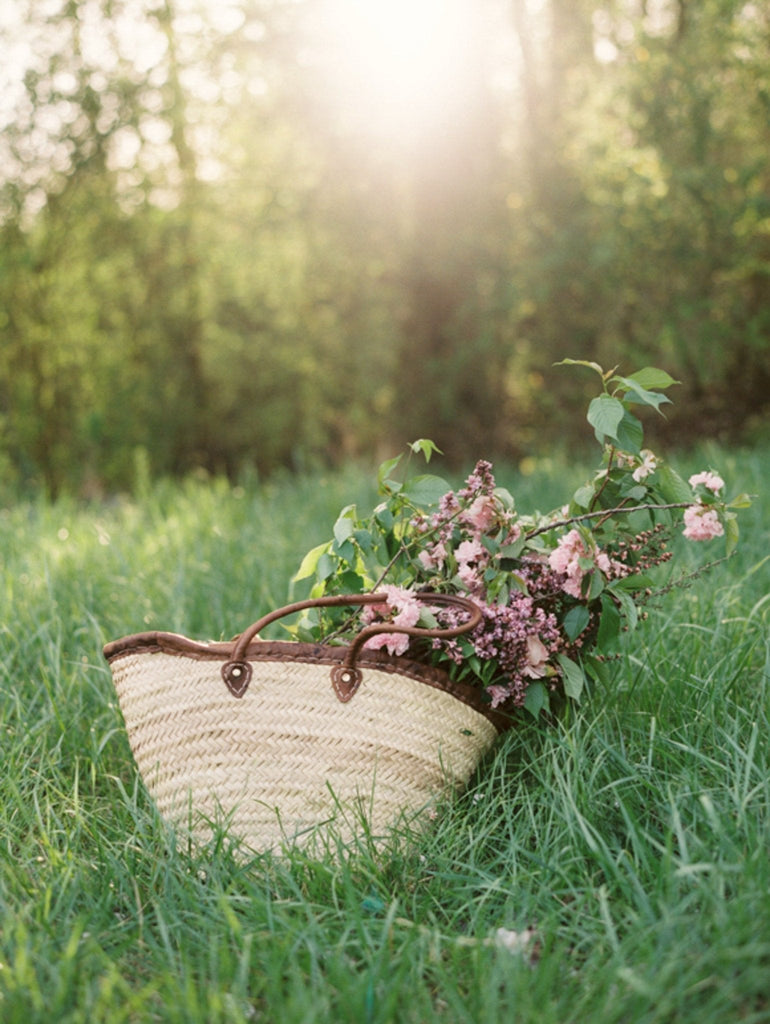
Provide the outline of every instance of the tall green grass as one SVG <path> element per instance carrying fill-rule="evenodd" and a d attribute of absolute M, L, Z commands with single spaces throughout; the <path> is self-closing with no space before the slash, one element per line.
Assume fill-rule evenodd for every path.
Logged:
<path fill-rule="evenodd" d="M 529 723 L 503 740 L 463 794 L 443 802 L 427 833 L 397 829 L 383 850 L 363 840 L 348 854 L 238 860 L 222 836 L 203 850 L 190 849 L 163 826 L 136 775 L 101 648 L 105 640 L 149 627 L 176 630 L 201 638 L 230 636 L 288 597 L 288 581 L 305 550 L 327 537 L 340 505 L 374 498 L 368 481 L 357 471 L 232 488 L 217 480 L 147 486 L 141 498 L 85 507 L 67 502 L 19 504 L 0 511 L 0 1020 L 7 1022 L 360 1022 L 683 1022 L 770 1021 L 770 530 L 767 526 L 769 451 L 726 453 L 705 453 L 735 487 L 761 495 L 744 520 L 743 542 L 736 556 L 685 588 L 659 598 L 614 665 L 610 684 L 554 728 Z M 551 507 L 576 469 L 556 465 L 507 481 L 525 507 Z M 498 929 L 520 932 L 530 926 L 538 937 L 523 956 L 498 941 Z"/>

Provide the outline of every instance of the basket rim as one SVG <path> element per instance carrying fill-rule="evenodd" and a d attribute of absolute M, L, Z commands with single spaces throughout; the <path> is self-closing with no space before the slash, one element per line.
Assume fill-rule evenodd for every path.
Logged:
<path fill-rule="evenodd" d="M 362 650 L 357 659 L 357 667 L 398 674 L 447 693 L 481 714 L 502 734 L 516 725 L 512 715 L 493 709 L 484 700 L 479 689 L 453 679 L 441 668 L 401 656 L 395 656 L 381 650 Z M 129 635 L 105 644 L 102 654 L 110 665 L 122 658 L 139 655 L 150 655 L 160 653 L 193 660 L 226 662 L 232 655 L 235 642 L 197 641 L 178 633 L 159 631 L 147 631 Z M 295 662 L 334 666 L 342 663 L 347 653 L 348 647 L 292 641 L 270 640 L 265 641 L 254 639 L 248 647 L 244 655 L 249 662 Z"/>

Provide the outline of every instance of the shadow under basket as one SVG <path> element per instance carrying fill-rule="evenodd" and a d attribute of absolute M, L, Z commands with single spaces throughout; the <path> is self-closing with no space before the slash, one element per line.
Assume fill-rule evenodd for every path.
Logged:
<path fill-rule="evenodd" d="M 510 719 L 489 709 L 480 690 L 456 683 L 437 667 L 365 648 L 366 639 L 380 632 L 401 632 L 430 638 L 457 636 L 479 624 L 480 609 L 468 599 L 428 593 L 417 596 L 429 606 L 451 605 L 469 613 L 459 628 L 428 630 L 382 623 L 364 627 L 348 647 L 258 639 L 259 630 L 280 617 L 306 608 L 385 603 L 383 594 L 334 596 L 292 604 L 262 618 L 230 643 L 201 643 L 173 633 L 143 632 L 108 643 L 105 649 L 136 765 L 163 818 L 205 844 L 217 822 L 224 822 L 230 834 L 256 853 L 309 842 L 330 826 L 345 843 L 363 822 L 372 836 L 381 837 L 402 815 L 417 816 L 443 791 L 464 786 L 498 734 L 511 726 Z"/>

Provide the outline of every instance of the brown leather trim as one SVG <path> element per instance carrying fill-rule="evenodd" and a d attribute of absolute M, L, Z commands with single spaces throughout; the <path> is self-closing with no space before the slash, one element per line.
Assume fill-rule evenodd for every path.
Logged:
<path fill-rule="evenodd" d="M 406 658 L 393 656 L 381 650 L 363 650 L 357 660 L 357 666 L 405 676 L 448 693 L 485 716 L 500 733 L 509 729 L 516 723 L 508 714 L 492 710 L 483 700 L 479 690 L 464 683 L 453 681 L 442 669 Z M 104 656 L 110 663 L 124 656 L 148 653 L 163 653 L 197 660 L 228 661 L 232 655 L 235 641 L 203 643 L 191 640 L 179 634 L 152 631 L 132 635 L 110 642 L 104 646 Z M 249 662 L 288 661 L 335 666 L 343 662 L 348 650 L 345 646 L 336 647 L 289 641 L 252 641 L 245 654 Z"/>
<path fill-rule="evenodd" d="M 234 642 L 203 642 L 194 641 L 180 634 L 156 631 L 150 631 L 130 635 L 106 644 L 102 650 L 108 662 L 125 655 L 148 652 L 159 652 L 183 655 L 194 658 L 219 659 L 232 656 Z"/>

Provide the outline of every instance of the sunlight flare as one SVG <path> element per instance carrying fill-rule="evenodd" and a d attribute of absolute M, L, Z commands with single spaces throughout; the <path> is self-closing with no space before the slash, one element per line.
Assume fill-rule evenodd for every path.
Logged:
<path fill-rule="evenodd" d="M 328 26 L 332 43 L 333 66 L 331 80 L 336 102 L 346 118 L 353 119 L 374 131 L 398 135 L 423 127 L 451 98 L 462 84 L 474 17 L 472 5 L 466 0 L 394 0 L 388 3 L 370 0 L 330 0 Z"/>

